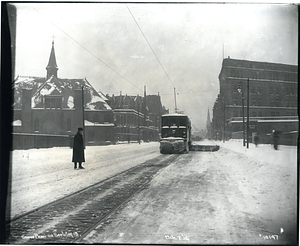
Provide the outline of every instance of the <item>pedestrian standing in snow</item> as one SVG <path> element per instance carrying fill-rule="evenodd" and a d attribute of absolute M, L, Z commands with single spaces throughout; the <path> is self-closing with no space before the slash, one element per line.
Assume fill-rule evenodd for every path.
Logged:
<path fill-rule="evenodd" d="M 279 140 L 279 132 L 274 130 L 272 132 L 273 143 L 275 151 L 276 150 L 278 150 Z"/>
<path fill-rule="evenodd" d="M 259 140 L 259 139 L 258 135 L 255 135 L 254 138 L 254 143 L 257 148 Z"/>
<path fill-rule="evenodd" d="M 77 161 L 79 164 L 79 169 L 84 169 L 82 166 L 82 162 L 85 162 L 84 152 L 83 135 L 83 128 L 78 128 L 78 132 L 77 133 L 74 137 L 73 146 L 73 153 L 72 162 L 74 162 L 74 169 L 78 168 L 77 167 Z"/>

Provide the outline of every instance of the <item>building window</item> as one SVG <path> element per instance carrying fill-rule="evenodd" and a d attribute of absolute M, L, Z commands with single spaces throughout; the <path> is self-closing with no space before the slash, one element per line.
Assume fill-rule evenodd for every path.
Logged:
<path fill-rule="evenodd" d="M 99 123 L 99 115 L 97 114 L 96 113 L 93 117 L 93 122 L 95 123 Z"/>
<path fill-rule="evenodd" d="M 273 95 L 274 95 L 274 88 L 272 87 L 270 87 L 270 94 Z"/>
<path fill-rule="evenodd" d="M 254 116 L 252 117 L 256 117 L 257 115 L 255 111 L 254 111 L 252 115 Z"/>
<path fill-rule="evenodd" d="M 107 115 L 106 113 L 104 116 L 104 121 L 105 123 L 109 123 L 110 122 L 109 117 L 108 113 Z"/>
<path fill-rule="evenodd" d="M 256 95 L 253 95 L 252 98 L 252 106 L 256 106 Z"/>
<path fill-rule="evenodd" d="M 274 98 L 270 98 L 270 106 L 273 107 L 275 106 Z"/>
<path fill-rule="evenodd" d="M 261 86 L 257 86 L 257 93 L 258 95 L 262 95 L 262 87 Z"/>
<path fill-rule="evenodd" d="M 233 69 L 229 72 L 231 73 L 231 77 L 235 77 L 235 74 Z"/>
<path fill-rule="evenodd" d="M 271 116 L 275 116 L 275 112 L 271 112 Z"/>
<path fill-rule="evenodd" d="M 280 106 L 280 98 L 277 96 L 276 95 L 275 102 L 275 106 L 278 107 Z"/>
<path fill-rule="evenodd" d="M 233 105 L 237 105 L 238 102 L 237 95 L 235 92 L 233 95 Z"/>
<path fill-rule="evenodd" d="M 56 109 L 61 109 L 62 107 L 62 97 L 46 96 L 45 99 L 45 108 Z"/>
<path fill-rule="evenodd" d="M 39 120 L 40 119 L 36 118 L 34 124 L 34 130 L 35 132 L 39 132 Z"/>
<path fill-rule="evenodd" d="M 295 101 L 293 99 L 291 102 L 291 107 L 294 107 L 295 105 Z"/>
<path fill-rule="evenodd" d="M 259 96 L 257 96 L 257 105 L 260 106 L 262 105 L 262 98 L 259 94 Z"/>
<path fill-rule="evenodd" d="M 69 117 L 67 120 L 67 132 L 71 132 L 71 120 Z"/>
<path fill-rule="evenodd" d="M 258 116 L 261 117 L 262 117 L 262 113 L 263 112 L 259 111 Z"/>

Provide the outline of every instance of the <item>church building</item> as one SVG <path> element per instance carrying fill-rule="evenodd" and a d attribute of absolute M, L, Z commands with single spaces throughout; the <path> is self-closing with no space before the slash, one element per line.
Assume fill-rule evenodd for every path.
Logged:
<path fill-rule="evenodd" d="M 13 142 L 14 148 L 23 148 L 61 146 L 66 144 L 76 132 L 78 127 L 84 127 L 85 144 L 108 144 L 114 141 L 114 122 L 113 111 L 107 102 L 108 99 L 100 92 L 96 91 L 86 78 L 74 79 L 62 79 L 58 77 L 58 68 L 55 55 L 54 43 L 53 41 L 49 61 L 46 70 L 47 72 L 46 77 L 24 76 L 18 76 L 13 83 L 14 95 L 14 101 L 13 108 L 14 112 L 13 131 Z"/>

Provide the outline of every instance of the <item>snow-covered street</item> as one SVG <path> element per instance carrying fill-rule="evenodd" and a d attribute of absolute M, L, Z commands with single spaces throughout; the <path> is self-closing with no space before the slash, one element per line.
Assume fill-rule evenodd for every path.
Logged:
<path fill-rule="evenodd" d="M 191 152 L 187 154 L 181 155 L 179 159 L 161 171 L 150 183 L 149 187 L 138 194 L 123 208 L 121 213 L 114 217 L 110 225 L 103 231 L 100 225 L 83 239 L 82 243 L 153 243 L 171 244 L 175 243 L 202 244 L 277 244 L 287 243 L 291 239 L 295 239 L 296 232 L 297 202 L 297 146 L 282 146 L 276 151 L 269 145 L 260 145 L 256 147 L 251 144 L 249 149 L 244 148 L 241 141 L 230 141 L 228 142 L 216 142 L 221 148 L 216 152 Z M 157 143 L 142 143 L 141 145 L 135 144 L 128 144 L 109 146 L 87 146 L 86 151 L 86 161 L 84 170 L 74 170 L 71 161 L 71 148 L 36 149 L 30 150 L 17 150 L 12 152 L 12 196 L 11 217 L 14 217 L 100 181 L 131 167 L 160 155 Z"/>
<path fill-rule="evenodd" d="M 73 170 L 74 165 L 71 161 L 72 157 L 72 149 L 67 147 L 60 147 L 45 149 L 17 150 L 12 152 L 12 177 L 11 200 L 11 218 L 41 206 L 91 185 L 132 167 L 145 161 L 156 157 L 160 154 L 158 149 L 159 143 L 144 143 L 140 145 L 136 144 L 127 144 L 103 146 L 87 146 L 85 152 L 86 162 L 82 165 L 86 168 L 83 170 Z"/>

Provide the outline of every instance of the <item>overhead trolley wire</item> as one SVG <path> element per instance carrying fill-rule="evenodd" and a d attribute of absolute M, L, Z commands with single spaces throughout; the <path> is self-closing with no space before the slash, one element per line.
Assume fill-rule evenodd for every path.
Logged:
<path fill-rule="evenodd" d="M 141 91 L 143 90 L 137 86 L 127 79 L 122 75 L 110 66 L 107 64 L 92 52 L 86 48 L 77 41 L 67 33 L 50 20 L 49 19 L 44 17 L 39 11 L 32 6 L 31 6 L 33 9 L 46 19 L 53 25 L 57 28 L 67 36 L 81 47 L 86 51 L 97 59 L 114 72 L 126 81 L 132 85 L 137 88 Z"/>
<path fill-rule="evenodd" d="M 127 8 L 136 24 L 146 41 L 152 52 L 160 65 L 168 79 L 174 88 L 175 88 L 174 84 L 173 83 L 165 69 L 159 59 L 152 47 L 147 38 L 142 30 L 140 26 L 136 20 L 134 16 L 128 6 L 126 5 Z M 179 96 L 180 102 L 181 100 Z M 181 101 L 182 107 L 183 105 Z"/>

